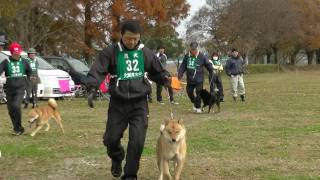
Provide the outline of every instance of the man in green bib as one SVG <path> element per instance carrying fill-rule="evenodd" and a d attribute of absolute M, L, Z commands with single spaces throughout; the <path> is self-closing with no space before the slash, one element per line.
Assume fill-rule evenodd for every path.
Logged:
<path fill-rule="evenodd" d="M 109 103 L 108 116 L 105 133 L 102 141 L 107 148 L 107 155 L 112 159 L 111 172 L 114 177 L 120 177 L 122 174 L 122 162 L 126 157 L 126 162 L 123 169 L 124 173 L 121 179 L 128 180 L 136 180 L 141 156 L 143 150 L 148 124 L 148 108 L 147 95 L 152 90 L 148 78 L 162 85 L 166 85 L 170 83 L 170 74 L 163 67 L 154 53 L 143 45 L 140 40 L 141 30 L 139 23 L 136 21 L 127 21 L 122 24 L 121 33 L 122 36 L 120 42 L 109 46 L 102 51 L 92 66 L 86 78 L 83 79 L 87 87 L 93 92 L 103 80 L 109 72 L 111 75 L 110 85 L 109 85 L 111 98 Z M 121 140 L 123 133 L 129 126 L 129 140 L 126 155 L 124 149 L 121 144 Z M 94 92 L 90 93 L 88 97 L 89 106 L 93 107 L 92 101 Z"/>
<path fill-rule="evenodd" d="M 9 51 L 12 53 L 8 60 L 3 61 L 0 65 L 0 74 L 4 72 L 7 79 L 5 86 L 7 91 L 6 92 L 7 106 L 8 110 L 13 126 L 13 133 L 11 134 L 18 136 L 24 133 L 24 129 L 20 122 L 22 117 L 21 112 L 21 103 L 22 103 L 25 90 L 26 82 L 26 76 L 30 77 L 31 69 L 27 61 L 28 60 L 23 59 L 20 55 L 22 51 L 20 44 L 16 43 L 12 43 L 9 47 Z"/>
<path fill-rule="evenodd" d="M 36 50 L 33 48 L 29 48 L 29 49 L 27 52 L 28 56 L 27 60 L 31 68 L 32 72 L 30 77 L 27 81 L 27 86 L 26 90 L 27 92 L 26 97 L 24 101 L 25 105 L 24 108 L 26 108 L 28 107 L 28 103 L 30 103 L 30 98 L 33 105 L 32 108 L 36 107 L 37 103 L 37 92 L 39 80 L 38 73 L 38 66 L 39 66 L 38 62 L 36 58 Z M 31 94 L 31 99 L 30 97 Z"/>
<path fill-rule="evenodd" d="M 191 42 L 190 45 L 190 51 L 184 57 L 183 62 L 182 62 L 178 71 L 178 79 L 182 78 L 184 73 L 186 72 L 187 80 L 187 86 L 186 88 L 188 96 L 190 100 L 193 104 L 193 110 L 197 113 L 201 113 L 201 100 L 200 93 L 203 88 L 204 76 L 204 67 L 208 70 L 209 74 L 209 80 L 212 76 L 213 68 L 208 59 L 205 55 L 198 50 L 198 43 L 196 42 Z"/>

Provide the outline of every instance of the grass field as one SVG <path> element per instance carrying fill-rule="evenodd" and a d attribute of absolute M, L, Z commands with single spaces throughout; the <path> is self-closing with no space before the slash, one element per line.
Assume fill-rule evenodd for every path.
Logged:
<path fill-rule="evenodd" d="M 176 96 L 176 100 L 181 104 L 173 106 L 175 117 L 184 119 L 188 131 L 187 136 L 188 151 L 187 162 L 182 174 L 182 180 L 244 179 L 320 179 L 320 75 L 319 71 L 278 73 L 245 75 L 247 102 L 233 102 L 229 92 L 230 87 L 228 80 L 224 77 L 224 82 L 226 101 L 222 105 L 222 113 L 214 114 L 196 114 L 192 112 L 192 106 L 186 96 Z M 40 131 L 35 137 L 29 137 L 30 129 L 26 128 L 26 133 L 22 136 L 14 138 L 11 134 L 11 125 L 5 104 L 0 106 L 0 149 L 2 153 L 0 160 L 0 179 L 72 179 L 103 179 L 112 180 L 110 172 L 110 161 L 107 157 L 102 142 L 102 136 L 104 132 L 106 117 L 107 101 L 97 101 L 95 110 L 88 108 L 85 99 L 74 99 L 70 101 L 58 101 L 66 133 L 62 136 L 54 121 L 49 132 Z M 149 121 L 149 127 L 139 173 L 139 178 L 143 180 L 157 180 L 158 173 L 155 157 L 155 148 L 156 140 L 159 134 L 159 127 L 163 120 L 170 117 L 168 102 L 164 106 L 153 102 L 150 106 L 151 115 Z M 23 125 L 27 127 L 26 110 L 23 110 Z M 123 140 L 123 145 L 127 144 L 127 134 Z M 46 104 L 43 100 L 40 104 Z"/>

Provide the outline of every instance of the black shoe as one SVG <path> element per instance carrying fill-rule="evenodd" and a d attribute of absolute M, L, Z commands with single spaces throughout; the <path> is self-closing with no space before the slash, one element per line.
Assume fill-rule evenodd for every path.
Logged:
<path fill-rule="evenodd" d="M 112 175 L 115 177 L 120 177 L 122 173 L 122 168 L 121 161 L 118 161 L 112 160 L 111 171 Z"/>
<path fill-rule="evenodd" d="M 224 102 L 224 98 L 220 98 L 220 102 Z"/>
<path fill-rule="evenodd" d="M 24 105 L 24 109 L 27 109 L 28 107 L 28 103 L 25 103 Z"/>
<path fill-rule="evenodd" d="M 137 177 L 129 177 L 123 176 L 122 175 L 121 180 L 137 180 Z"/>
<path fill-rule="evenodd" d="M 16 131 L 12 132 L 12 135 L 17 136 L 19 136 L 23 134 L 24 132 L 24 130 L 20 130 L 22 131 Z"/>
<path fill-rule="evenodd" d="M 240 95 L 241 99 L 241 101 L 245 102 L 243 101 L 245 101 L 245 96 L 244 95 Z"/>

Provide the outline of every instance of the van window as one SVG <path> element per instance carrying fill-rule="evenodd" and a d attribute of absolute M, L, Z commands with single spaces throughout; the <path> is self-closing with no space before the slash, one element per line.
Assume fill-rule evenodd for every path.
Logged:
<path fill-rule="evenodd" d="M 67 63 L 59 59 L 50 59 L 52 65 L 57 68 L 60 69 L 67 71 L 71 70 L 70 69 Z"/>
<path fill-rule="evenodd" d="M 39 69 L 48 70 L 50 70 L 55 69 L 55 68 L 42 58 L 38 56 L 36 56 L 36 60 L 38 61 L 39 65 Z M 8 56 L 10 56 L 10 52 L 6 51 L 2 51 L 2 53 L 0 53 L 0 64 L 4 59 L 8 59 Z M 24 58 L 28 58 L 27 53 L 23 52 L 22 52 L 21 56 Z"/>
<path fill-rule="evenodd" d="M 38 61 L 39 65 L 39 69 L 47 70 L 54 69 L 55 69 L 55 68 L 43 59 L 42 58 L 37 56 L 36 59 Z"/>
<path fill-rule="evenodd" d="M 68 58 L 66 59 L 73 68 L 74 69 L 79 72 L 81 72 L 85 74 L 89 72 L 89 69 L 87 65 L 83 62 L 77 59 L 72 58 Z"/>

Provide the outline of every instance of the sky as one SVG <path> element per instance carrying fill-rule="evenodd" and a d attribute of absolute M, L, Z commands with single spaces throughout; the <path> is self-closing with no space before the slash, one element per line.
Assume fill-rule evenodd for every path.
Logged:
<path fill-rule="evenodd" d="M 188 4 L 189 3 L 191 7 L 190 6 L 189 16 L 183 21 L 182 22 L 177 28 L 177 32 L 182 36 L 185 34 L 186 30 L 185 23 L 189 20 L 191 19 L 192 15 L 194 15 L 197 10 L 198 10 L 205 4 L 206 0 L 187 0 Z"/>

